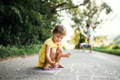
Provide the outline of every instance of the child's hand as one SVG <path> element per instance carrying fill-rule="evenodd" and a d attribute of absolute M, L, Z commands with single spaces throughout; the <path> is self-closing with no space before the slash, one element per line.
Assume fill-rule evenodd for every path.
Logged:
<path fill-rule="evenodd" d="M 55 66 L 55 63 L 53 62 L 49 64 L 53 67 Z"/>
<path fill-rule="evenodd" d="M 57 63 L 51 63 L 51 66 L 54 68 L 58 68 L 59 64 Z"/>
<path fill-rule="evenodd" d="M 62 55 L 64 56 L 62 57 L 67 57 L 71 56 L 71 53 L 67 53 Z"/>

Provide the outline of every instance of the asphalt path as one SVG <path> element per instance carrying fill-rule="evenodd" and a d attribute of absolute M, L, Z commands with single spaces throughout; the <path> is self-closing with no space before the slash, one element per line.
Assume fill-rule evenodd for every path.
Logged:
<path fill-rule="evenodd" d="M 0 61 L 0 80 L 120 80 L 120 57 L 118 56 L 93 51 L 92 53 L 89 53 L 89 51 L 75 50 L 76 49 L 72 50 L 67 50 L 64 52 L 68 52 L 72 53 L 72 56 L 68 58 L 63 58 L 60 63 L 65 67 L 61 69 L 57 69 L 48 71 L 44 71 L 35 67 L 36 63 L 37 63 L 38 55 L 31 56 L 22 58 L 23 57 L 20 57 L 3 61 Z"/>

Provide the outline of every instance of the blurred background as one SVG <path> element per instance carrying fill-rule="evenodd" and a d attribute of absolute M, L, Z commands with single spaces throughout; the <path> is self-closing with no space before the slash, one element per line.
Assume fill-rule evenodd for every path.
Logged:
<path fill-rule="evenodd" d="M 119 55 L 120 53 L 120 33 L 119 29 L 120 17 L 120 9 L 119 0 L 114 0 L 116 1 L 110 0 L 18 0 L 0 0 L 0 58 L 6 58 L 12 56 L 19 56 L 37 54 L 40 48 L 44 41 L 52 35 L 51 32 L 55 25 L 60 24 L 64 25 L 67 30 L 67 35 L 63 40 L 65 43 L 64 48 L 67 49 L 75 49 L 73 48 L 79 49 L 79 44 L 82 43 L 87 42 L 86 37 L 83 35 L 87 33 L 86 24 L 91 24 L 92 27 L 94 31 L 94 48 L 93 50 L 105 52 Z"/>

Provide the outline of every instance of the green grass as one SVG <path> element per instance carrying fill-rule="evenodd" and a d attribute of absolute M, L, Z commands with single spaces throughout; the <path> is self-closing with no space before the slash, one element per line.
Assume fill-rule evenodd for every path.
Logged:
<path fill-rule="evenodd" d="M 104 47 L 96 47 L 92 50 L 97 51 L 98 51 L 106 53 L 112 54 L 120 56 L 120 49 L 116 49 Z"/>
<path fill-rule="evenodd" d="M 15 46 L 11 46 L 3 47 L 5 46 L 0 46 L 0 59 L 2 59 L 10 57 L 23 56 L 25 56 L 34 54 L 38 54 L 39 48 L 40 50 L 41 45 L 33 45 L 29 46 L 23 46 L 19 47 Z"/>

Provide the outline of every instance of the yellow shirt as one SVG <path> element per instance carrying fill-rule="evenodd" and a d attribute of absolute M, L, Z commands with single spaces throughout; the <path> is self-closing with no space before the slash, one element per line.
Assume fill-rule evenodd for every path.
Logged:
<path fill-rule="evenodd" d="M 61 43 L 58 45 L 53 42 L 52 37 L 48 39 L 44 42 L 44 43 L 39 51 L 38 62 L 37 67 L 43 67 L 45 63 L 45 49 L 46 45 L 52 48 L 56 48 L 57 50 L 58 47 L 62 47 L 62 44 Z"/>

